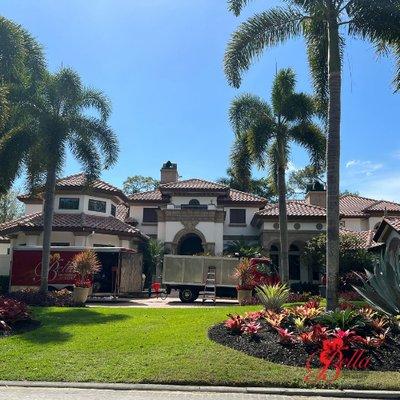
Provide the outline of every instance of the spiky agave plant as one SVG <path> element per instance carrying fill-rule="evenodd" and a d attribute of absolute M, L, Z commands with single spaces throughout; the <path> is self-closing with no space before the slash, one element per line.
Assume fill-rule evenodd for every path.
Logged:
<path fill-rule="evenodd" d="M 375 309 L 393 317 L 400 315 L 400 265 L 399 261 L 395 259 L 391 261 L 388 257 L 384 258 L 381 258 L 380 262 L 375 265 L 373 274 L 366 269 L 366 278 L 364 278 L 360 275 L 358 275 L 363 284 L 362 287 L 353 286 L 354 289 Z"/>
<path fill-rule="evenodd" d="M 286 284 L 279 283 L 274 285 L 263 285 L 256 288 L 256 294 L 266 310 L 280 311 L 284 304 L 287 303 L 289 297 L 290 291 Z"/>

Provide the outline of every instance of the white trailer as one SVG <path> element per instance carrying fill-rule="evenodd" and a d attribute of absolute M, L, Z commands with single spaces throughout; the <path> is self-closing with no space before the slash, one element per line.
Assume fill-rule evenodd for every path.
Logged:
<path fill-rule="evenodd" d="M 215 267 L 215 283 L 217 296 L 230 297 L 235 297 L 237 281 L 233 275 L 234 271 L 240 260 L 236 258 L 199 256 L 165 255 L 163 265 L 162 282 L 168 292 L 172 289 L 178 289 L 181 302 L 194 302 L 199 295 L 199 293 L 204 287 L 205 281 L 209 267 Z"/>

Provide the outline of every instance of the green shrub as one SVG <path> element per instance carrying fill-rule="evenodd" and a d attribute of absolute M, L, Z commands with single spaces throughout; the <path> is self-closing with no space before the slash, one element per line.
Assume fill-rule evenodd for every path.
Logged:
<path fill-rule="evenodd" d="M 8 293 L 9 287 L 9 281 L 10 277 L 5 275 L 0 275 L 0 294 L 3 294 Z"/>
<path fill-rule="evenodd" d="M 261 302 L 266 310 L 280 311 L 284 304 L 288 302 L 290 291 L 287 285 L 279 283 L 274 285 L 263 285 L 256 288 L 256 293 Z"/>

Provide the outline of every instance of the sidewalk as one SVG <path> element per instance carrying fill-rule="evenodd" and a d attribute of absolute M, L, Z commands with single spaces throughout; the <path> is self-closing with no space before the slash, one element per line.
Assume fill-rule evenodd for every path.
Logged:
<path fill-rule="evenodd" d="M 273 400 L 302 399 L 311 398 L 317 400 L 330 398 L 341 399 L 400 399 L 400 392 L 390 391 L 338 390 L 334 389 L 314 389 L 243 387 L 211 386 L 191 386 L 144 384 L 94 383 L 54 382 L 0 381 L 0 400 L 37 400 L 41 399 L 64 400 L 72 398 L 90 400 L 154 400 L 168 399 L 175 400 L 181 399 L 196 400 L 204 399 L 215 400 L 252 400 L 269 399 Z"/>

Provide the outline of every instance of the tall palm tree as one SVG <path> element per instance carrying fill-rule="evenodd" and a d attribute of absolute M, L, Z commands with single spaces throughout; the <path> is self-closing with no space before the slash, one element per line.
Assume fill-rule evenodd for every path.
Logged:
<path fill-rule="evenodd" d="M 34 190 L 44 184 L 44 225 L 41 282 L 41 291 L 47 291 L 51 236 L 54 207 L 54 195 L 57 176 L 61 173 L 68 148 L 81 163 L 87 176 L 88 183 L 99 176 L 102 168 L 108 168 L 116 162 L 118 154 L 118 147 L 117 138 L 107 123 L 111 108 L 108 100 L 101 92 L 84 87 L 79 76 L 73 71 L 69 69 L 61 69 L 57 74 L 47 74 L 30 107 L 29 119 L 30 123 L 24 131 L 12 131 L 0 139 L 0 169 L 6 178 L 5 184 L 9 187 L 18 174 L 25 168 L 29 187 Z"/>
<path fill-rule="evenodd" d="M 309 154 L 313 165 L 320 169 L 323 163 L 326 137 L 312 119 L 317 112 L 312 98 L 304 93 L 295 93 L 295 73 L 290 69 L 283 69 L 278 72 L 273 83 L 270 105 L 258 97 L 248 94 L 241 95 L 234 100 L 230 109 L 230 118 L 236 137 L 231 156 L 233 170 L 240 174 L 247 168 L 251 168 L 251 163 L 246 164 L 245 169 L 241 163 L 241 156 L 244 152 L 249 154 L 249 160 L 262 168 L 268 163 L 270 179 L 274 187 L 277 187 L 279 210 L 280 240 L 280 273 L 282 281 L 287 282 L 289 278 L 288 245 L 286 198 L 286 181 L 285 174 L 290 153 L 290 143 L 293 142 L 305 148 Z M 248 171 L 243 175 L 248 176 Z"/>
<path fill-rule="evenodd" d="M 0 17 L 0 138 L 11 133 L 16 137 L 16 132 L 24 131 L 29 124 L 27 117 L 28 112 L 26 106 L 31 100 L 45 74 L 46 68 L 44 57 L 41 47 L 31 35 L 19 25 L 3 17 Z M 6 171 L 2 171 L 0 175 L 0 194 L 5 194 L 8 189 L 6 184 L 7 178 L 5 175 Z"/>
<path fill-rule="evenodd" d="M 276 7 L 257 14 L 242 23 L 232 36 L 226 50 L 224 62 L 226 76 L 230 84 L 236 87 L 240 86 L 242 73 L 249 68 L 253 60 L 258 58 L 264 50 L 275 46 L 297 36 L 304 36 L 306 43 L 309 63 L 314 85 L 320 101 L 320 111 L 327 116 L 328 133 L 327 140 L 327 309 L 332 310 L 338 306 L 337 290 L 339 266 L 339 181 L 340 147 L 341 91 L 341 70 L 343 50 L 346 36 L 368 40 L 377 45 L 394 46 L 394 53 L 400 38 L 400 0 L 286 0 L 283 7 Z M 239 15 L 249 0 L 228 0 L 228 7 L 235 15 Z"/>

